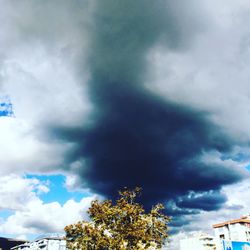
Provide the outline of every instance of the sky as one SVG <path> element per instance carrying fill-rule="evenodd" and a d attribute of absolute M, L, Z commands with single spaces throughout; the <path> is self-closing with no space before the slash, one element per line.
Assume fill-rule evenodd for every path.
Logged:
<path fill-rule="evenodd" d="M 87 210 L 93 199 L 115 198 L 117 191 L 125 187 L 133 188 L 139 186 L 143 188 L 142 202 L 146 209 L 159 202 L 165 205 L 167 214 L 171 216 L 172 250 L 178 249 L 178 240 L 186 235 L 201 230 L 212 234 L 212 224 L 249 214 L 250 176 L 250 101 L 249 68 L 250 58 L 249 1 L 215 0 L 194 1 L 146 0 L 135 0 L 120 1 L 114 0 L 54 1 L 42 0 L 34 1 L 0 0 L 0 100 L 0 231 L 0 235 L 30 239 L 39 234 L 51 232 L 62 232 L 64 227 L 81 219 L 87 219 Z"/>

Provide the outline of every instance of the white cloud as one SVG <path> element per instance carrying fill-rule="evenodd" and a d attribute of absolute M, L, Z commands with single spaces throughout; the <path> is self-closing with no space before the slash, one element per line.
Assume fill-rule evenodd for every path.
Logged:
<path fill-rule="evenodd" d="M 17 211 L 6 219 L 1 226 L 0 233 L 21 234 L 39 234 L 51 232 L 62 232 L 65 226 L 76 222 L 80 220 L 87 219 L 87 215 L 86 211 L 90 206 L 92 200 L 96 198 L 95 195 L 91 197 L 84 198 L 79 202 L 72 200 L 68 200 L 65 204 L 61 205 L 58 202 L 44 203 L 38 198 L 31 201 L 26 204 L 25 209 Z"/>
<path fill-rule="evenodd" d="M 76 79 L 75 73 L 70 64 L 65 59 L 60 51 L 49 54 L 40 44 L 32 46 L 21 46 L 9 51 L 2 62 L 0 70 L 2 95 L 9 94 L 12 104 L 15 118 L 8 118 L 4 117 L 0 119 L 0 173 L 21 172 L 32 171 L 33 169 L 38 172 L 59 169 L 63 161 L 63 155 L 72 145 L 55 142 L 51 142 L 44 133 L 46 126 L 52 125 L 66 125 L 79 124 L 84 118 L 91 108 L 88 100 L 84 98 L 84 91 Z M 88 78 L 87 74 L 83 74 L 83 78 Z"/>
<path fill-rule="evenodd" d="M 1 136 L 0 145 L 0 174 L 17 173 L 32 172 L 47 171 L 55 169 L 62 163 L 63 159 L 63 154 L 67 148 L 71 146 L 63 145 L 56 143 L 51 143 L 40 141 L 35 135 L 34 128 L 24 120 L 6 117 L 2 117 L 0 120 L 0 138 Z"/>
<path fill-rule="evenodd" d="M 22 177 L 15 174 L 11 174 L 9 175 L 1 176 L 0 179 L 0 198 L 1 202 L 0 209 L 22 210 L 25 208 L 26 204 L 37 199 L 37 195 L 42 193 L 46 193 L 50 191 L 49 190 L 48 186 L 44 183 L 35 178 L 28 179 L 22 178 Z"/>
<path fill-rule="evenodd" d="M 85 94 L 84 83 L 88 78 L 88 73 L 83 64 L 81 70 L 81 83 L 77 77 L 78 71 L 75 66 L 80 54 L 84 53 L 86 46 L 87 40 L 82 37 L 86 31 L 82 27 L 81 22 L 85 22 L 88 17 L 88 9 L 87 2 L 78 7 L 74 2 L 62 1 L 33 3 L 29 1 L 20 2 L 0 0 L 0 5 L 4 6 L 0 11 L 0 18 L 2 26 L 0 33 L 0 95 L 9 95 L 12 102 L 15 118 L 1 117 L 0 122 L 0 195 L 2 209 L 13 209 L 13 215 L 1 220 L 1 233 L 20 235 L 24 236 L 33 233 L 44 233 L 50 231 L 62 231 L 64 226 L 86 217 L 86 211 L 95 196 L 84 198 L 79 202 L 68 200 L 63 206 L 57 202 L 45 203 L 39 198 L 39 194 L 49 192 L 48 183 L 42 183 L 36 179 L 26 179 L 19 176 L 28 173 L 60 172 L 63 164 L 64 155 L 73 145 L 52 140 L 45 133 L 47 126 L 54 125 L 77 125 L 86 117 L 91 108 Z"/>
<path fill-rule="evenodd" d="M 80 24 L 87 19 L 87 12 L 83 15 L 88 8 L 87 2 L 76 7 L 73 2 L 61 1 L 34 4 L 29 1 L 20 2 L 0 0 L 1 6 L 5 6 L 0 11 L 0 18 L 2 25 L 0 33 L 0 96 L 9 95 L 12 102 L 15 118 L 11 119 L 4 118 L 0 120 L 0 173 L 8 173 L 43 172 L 60 170 L 64 154 L 72 145 L 52 141 L 46 133 L 47 127 L 51 125 L 75 125 L 80 123 L 92 108 L 86 96 L 84 85 L 88 78 L 88 73 L 83 64 L 81 69 L 81 83 L 77 77 L 78 71 L 76 64 L 80 54 L 84 53 L 87 41 L 83 38 L 85 31 Z M 77 11 L 68 11 L 73 8 Z"/>
<path fill-rule="evenodd" d="M 23 178 L 17 175 L 0 176 L 0 190 L 1 209 L 13 209 L 13 214 L 6 218 L 2 218 L 0 228 L 0 233 L 17 235 L 38 234 L 52 232 L 62 232 L 64 227 L 69 224 L 75 223 L 79 220 L 87 219 L 87 210 L 90 206 L 92 200 L 99 198 L 94 195 L 82 198 L 79 202 L 73 200 L 69 200 L 62 205 L 57 202 L 44 203 L 38 196 L 42 193 L 50 192 L 47 183 L 42 182 L 35 178 Z"/>
<path fill-rule="evenodd" d="M 77 124 L 90 109 L 90 105 L 87 99 L 84 99 L 84 92 L 82 86 L 78 83 L 71 65 L 65 62 L 65 58 L 61 55 L 48 54 L 42 46 L 35 46 L 31 48 L 24 48 L 20 51 L 16 51 L 5 60 L 2 66 L 3 91 L 10 95 L 14 107 L 15 117 L 24 119 L 30 123 L 41 126 L 47 123 L 73 124 Z M 88 75 L 83 72 L 82 77 L 87 80 Z"/>
<path fill-rule="evenodd" d="M 81 187 L 81 180 L 78 175 L 73 174 L 68 174 L 66 177 L 65 186 L 67 189 L 67 190 L 72 191 L 76 191 L 83 190 L 79 187 Z"/>

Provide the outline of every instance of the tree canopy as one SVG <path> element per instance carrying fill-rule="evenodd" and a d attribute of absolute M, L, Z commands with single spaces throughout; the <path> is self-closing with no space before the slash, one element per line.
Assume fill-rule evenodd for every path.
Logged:
<path fill-rule="evenodd" d="M 157 204 L 153 206 L 150 212 L 146 213 L 142 205 L 136 202 L 136 198 L 141 192 L 141 188 L 136 188 L 133 190 L 124 189 L 123 191 L 119 191 L 119 196 L 114 205 L 111 200 L 98 201 L 98 200 L 93 201 L 88 211 L 90 219 L 90 221 L 81 221 L 75 224 L 69 225 L 65 227 L 67 246 L 69 249 L 86 250 L 102 250 L 149 249 L 161 249 L 165 242 L 168 235 L 168 223 L 170 218 L 161 212 L 164 208 L 162 204 Z"/>

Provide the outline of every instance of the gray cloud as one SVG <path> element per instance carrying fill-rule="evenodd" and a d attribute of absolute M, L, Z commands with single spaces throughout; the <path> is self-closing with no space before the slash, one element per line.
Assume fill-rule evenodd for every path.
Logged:
<path fill-rule="evenodd" d="M 227 200 L 226 196 L 225 195 L 215 191 L 210 191 L 208 192 L 200 193 L 200 195 L 197 191 L 196 193 L 192 192 L 186 196 L 185 197 L 181 197 L 179 198 L 177 203 L 179 207 L 186 207 L 196 209 L 202 209 L 206 211 L 215 210 L 221 208 L 223 205 Z"/>
<path fill-rule="evenodd" d="M 36 231 L 38 233 L 45 233 L 43 232 L 50 233 L 54 233 L 54 228 L 51 224 L 50 222 L 43 221 L 45 220 L 42 218 L 38 219 L 37 217 L 37 219 L 29 220 L 25 222 L 23 226 L 27 228 L 31 228 L 29 229 Z"/>
<path fill-rule="evenodd" d="M 227 199 L 220 192 L 222 186 L 240 181 L 246 177 L 248 173 L 226 166 L 222 158 L 219 163 L 205 162 L 201 160 L 202 155 L 215 151 L 222 155 L 231 155 L 233 151 L 233 145 L 238 142 L 223 131 L 220 127 L 213 123 L 209 112 L 203 112 L 197 108 L 193 108 L 178 104 L 153 94 L 144 87 L 144 82 L 147 78 L 147 55 L 153 47 L 161 45 L 171 51 L 183 51 L 199 29 L 195 29 L 194 20 L 187 21 L 184 17 L 178 16 L 180 9 L 185 7 L 178 2 L 173 3 L 169 1 L 128 1 L 124 2 L 110 1 L 96 2 L 92 17 L 91 30 L 89 34 L 90 44 L 88 56 L 88 65 L 91 76 L 88 84 L 89 94 L 94 107 L 94 111 L 87 126 L 69 127 L 56 126 L 51 130 L 53 135 L 63 140 L 74 143 L 75 149 L 65 157 L 69 166 L 84 159 L 84 166 L 77 170 L 86 186 L 95 192 L 103 194 L 109 197 L 113 197 L 117 190 L 125 186 L 133 187 L 138 185 L 144 187 L 144 194 L 143 201 L 146 207 L 158 201 L 174 200 L 179 214 L 195 213 L 199 210 L 218 210 Z M 187 197 L 188 192 L 199 193 L 200 197 L 193 196 Z M 177 198 L 187 196 L 181 200 Z"/>
<path fill-rule="evenodd" d="M 204 3 L 160 0 L 128 1 L 104 0 L 100 1 L 41 1 L 35 4 L 28 1 L 5 1 L 7 17 L 2 29 L 8 34 L 4 40 L 0 40 L 3 48 L 7 48 L 7 43 L 13 50 L 17 45 L 21 47 L 42 46 L 48 52 L 68 63 L 77 73 L 78 80 L 82 85 L 82 98 L 88 97 L 93 107 L 89 116 L 76 112 L 80 118 L 75 122 L 64 122 L 65 117 L 63 113 L 65 106 L 50 106 L 54 114 L 41 113 L 40 118 L 35 117 L 41 124 L 40 129 L 49 135 L 46 142 L 55 140 L 71 146 L 65 155 L 64 163 L 59 168 L 78 174 L 84 186 L 95 192 L 111 197 L 123 186 L 142 186 L 144 190 L 143 202 L 147 206 L 159 201 L 164 202 L 171 201 L 167 209 L 169 213 L 176 216 L 175 225 L 181 225 L 188 221 L 184 215 L 195 214 L 202 210 L 209 211 L 220 209 L 227 199 L 221 192 L 222 186 L 242 181 L 248 174 L 241 167 L 236 167 L 248 153 L 248 143 L 247 128 L 242 134 L 241 127 L 249 127 L 247 85 L 249 78 L 243 63 L 237 63 L 246 54 L 238 51 L 231 56 L 232 49 L 239 46 L 244 52 L 248 50 L 247 37 L 243 38 L 239 30 L 239 36 L 231 37 L 231 32 L 242 26 L 236 24 L 228 29 L 227 17 L 218 25 L 217 15 L 220 10 L 210 1 Z M 65 97 L 61 92 L 70 93 L 67 83 L 52 77 L 46 81 L 56 80 L 60 96 Z M 58 101 L 56 91 L 48 92 L 52 100 Z M 238 154 L 244 146 L 244 156 L 237 158 Z M 40 98 L 42 106 L 46 102 L 45 98 Z M 81 89 L 73 87 L 74 91 L 78 93 Z M 50 84 L 38 81 L 40 85 Z M 86 105 L 78 101 L 79 106 Z M 204 155 L 210 156 L 204 161 Z M 241 109 L 245 115 L 240 116 Z M 88 87 L 88 92 L 83 91 Z M 70 96 L 75 100 L 75 95 Z"/>

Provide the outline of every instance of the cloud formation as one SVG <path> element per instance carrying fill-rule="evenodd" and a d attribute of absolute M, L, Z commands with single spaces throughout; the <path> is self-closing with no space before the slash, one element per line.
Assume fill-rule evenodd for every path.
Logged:
<path fill-rule="evenodd" d="M 144 191 L 143 201 L 147 207 L 158 201 L 167 202 L 168 213 L 176 216 L 173 224 L 179 227 L 191 220 L 201 211 L 217 211 L 227 203 L 227 195 L 222 191 L 225 185 L 237 183 L 248 177 L 245 167 L 249 161 L 249 58 L 249 33 L 245 25 L 248 20 L 249 3 L 243 0 L 239 2 L 216 1 L 190 2 L 161 0 L 118 1 L 114 0 L 90 1 L 41 1 L 35 4 L 29 1 L 3 1 L 5 8 L 1 13 L 2 27 L 0 34 L 0 91 L 11 95 L 17 119 L 13 120 L 0 120 L 1 133 L 0 152 L 7 155 L 11 152 L 11 157 L 0 157 L 1 173 L 18 172 L 31 172 L 47 173 L 55 171 L 77 176 L 69 185 L 74 188 L 78 185 L 111 198 L 123 186 L 142 186 Z"/>
<path fill-rule="evenodd" d="M 199 193 L 200 197 L 189 196 L 175 203 L 180 207 L 194 209 L 215 210 L 220 208 L 226 199 L 220 192 L 221 186 L 241 181 L 247 175 L 244 171 L 227 166 L 223 161 L 216 163 L 203 161 L 202 157 L 211 153 L 230 154 L 233 150 L 234 139 L 224 133 L 220 127 L 213 123 L 209 113 L 203 112 L 197 108 L 192 108 L 161 98 L 147 90 L 144 84 L 147 75 L 146 70 L 148 66 L 146 58 L 151 49 L 160 45 L 170 50 L 178 51 L 184 48 L 190 35 L 194 36 L 195 28 L 188 33 L 182 31 L 184 26 L 189 27 L 193 24 L 191 19 L 187 24 L 185 17 L 176 17 L 175 13 L 179 14 L 180 2 L 160 1 L 142 1 L 127 1 L 123 3 L 115 1 L 96 2 L 94 7 L 92 29 L 89 35 L 91 43 L 88 56 L 88 66 L 91 73 L 88 85 L 90 97 L 94 107 L 91 124 L 87 126 L 68 128 L 57 128 L 52 131 L 64 140 L 74 143 L 76 148 L 66 159 L 69 163 L 78 162 L 84 158 L 84 163 L 78 172 L 85 182 L 94 192 L 101 193 L 109 197 L 114 197 L 116 190 L 126 186 L 143 186 L 145 194 L 143 200 L 146 206 L 158 201 L 164 202 L 170 199 L 176 201 L 177 197 L 187 195 L 191 192 Z"/>
<path fill-rule="evenodd" d="M 68 200 L 63 205 L 58 202 L 52 202 L 46 203 L 41 200 L 40 195 L 50 191 L 48 183 L 42 182 L 35 178 L 26 178 L 13 174 L 0 177 L 0 186 L 1 190 L 0 194 L 1 202 L 2 200 L 0 209 L 5 211 L 11 209 L 10 216 L 0 221 L 1 225 L 0 233 L 5 234 L 23 235 L 48 233 L 57 232 L 63 232 L 63 228 L 68 225 L 82 219 L 88 219 L 87 212 L 86 212 L 92 201 L 98 197 L 96 196 L 91 196 L 83 198 L 78 202 L 72 199 Z"/>

